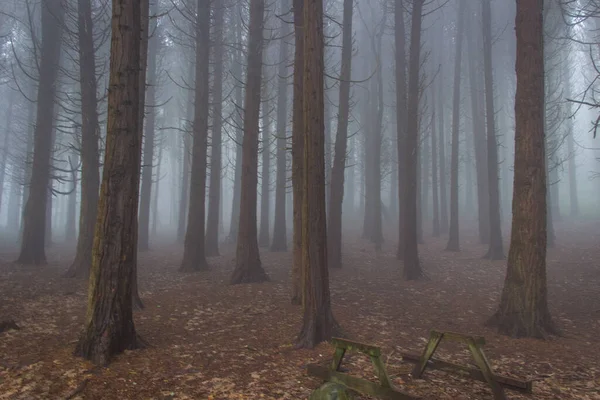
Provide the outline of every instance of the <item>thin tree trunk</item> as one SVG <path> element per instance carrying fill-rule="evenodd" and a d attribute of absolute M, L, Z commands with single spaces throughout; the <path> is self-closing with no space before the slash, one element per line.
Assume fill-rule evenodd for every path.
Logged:
<path fill-rule="evenodd" d="M 456 29 L 456 45 L 454 78 L 452 126 L 452 143 L 451 166 L 450 203 L 450 219 L 449 238 L 446 249 L 448 251 L 460 251 L 459 228 L 459 148 L 460 110 L 460 101 L 461 67 L 462 53 L 463 31 L 465 12 L 465 0 L 459 0 L 458 17 L 458 21 Z"/>
<path fill-rule="evenodd" d="M 343 27 L 339 98 L 339 105 L 333 162 L 331 173 L 327 237 L 328 257 L 328 268 L 340 268 L 342 264 L 342 211 L 344 188 L 344 178 L 346 162 L 348 135 L 348 126 L 350 103 L 350 88 L 352 53 L 352 34 L 353 0 L 344 0 L 343 7 Z"/>
<path fill-rule="evenodd" d="M 88 307 L 84 330 L 76 347 L 75 353 L 100 365 L 106 365 L 113 356 L 126 350 L 141 347 L 142 343 L 137 336 L 132 316 L 137 239 L 137 217 L 141 159 L 140 110 L 141 87 L 140 83 L 140 35 L 135 33 L 140 31 L 140 2 L 135 0 L 113 0 L 113 6 L 110 78 L 108 100 L 108 113 L 106 147 L 102 181 L 94 244 L 94 253 L 89 284 Z"/>
<path fill-rule="evenodd" d="M 224 15 L 225 5 L 220 4 L 216 4 L 214 14 L 215 23 L 214 26 L 214 60 L 212 100 L 213 105 L 212 116 L 212 128 L 210 180 L 209 185 L 207 226 L 206 227 L 206 256 L 219 256 L 219 227 L 221 204 L 221 199 L 222 137 L 223 67 L 224 63 L 223 52 L 223 35 Z"/>
<path fill-rule="evenodd" d="M 8 95 L 8 106 L 6 110 L 4 135 L 2 147 L 1 151 L 0 168 L 0 207 L 3 199 L 7 162 L 10 145 L 10 139 L 12 135 L 12 119 L 16 94 L 15 90 L 9 89 L 10 93 Z"/>
<path fill-rule="evenodd" d="M 60 62 L 62 29 L 64 16 L 64 9 L 60 0 L 47 0 L 42 5 L 42 38 L 41 55 L 39 65 L 39 75 L 37 99 L 37 119 L 34 135 L 34 149 L 31 180 L 24 215 L 24 223 L 20 255 L 16 261 L 21 264 L 32 264 L 39 265 L 46 264 L 45 245 L 47 195 L 50 179 L 53 128 L 56 86 Z"/>
<path fill-rule="evenodd" d="M 277 148 L 276 155 L 276 178 L 275 201 L 274 228 L 272 241 L 270 249 L 273 252 L 287 251 L 286 205 L 286 188 L 287 184 L 286 180 L 287 166 L 286 160 L 287 152 L 286 148 L 288 143 L 286 136 L 287 117 L 288 83 L 288 59 L 289 53 L 287 39 L 290 33 L 289 23 L 282 19 L 281 23 L 280 32 L 282 38 L 280 42 L 278 76 L 277 113 L 276 129 L 277 135 L 276 144 Z M 281 3 L 281 8 L 280 13 L 287 16 L 291 8 L 291 1 L 286 0 Z"/>
<path fill-rule="evenodd" d="M 156 179 L 156 183 L 152 186 L 154 186 L 152 197 L 152 228 L 151 226 L 152 236 L 156 237 L 157 232 L 157 228 L 159 219 L 158 204 L 158 200 L 160 192 L 161 170 L 162 161 L 163 155 L 163 145 L 161 144 L 158 150 L 157 168 Z"/>
<path fill-rule="evenodd" d="M 68 195 L 67 210 L 67 215 L 65 229 L 65 239 L 70 245 L 76 239 L 77 233 L 76 220 L 77 208 L 77 175 L 75 172 L 74 176 L 75 180 L 73 183 L 72 192 Z M 70 160 L 69 168 L 77 168 L 79 163 L 79 150 L 74 150 L 72 156 Z"/>
<path fill-rule="evenodd" d="M 259 247 L 268 247 L 270 240 L 270 168 L 270 162 L 271 152 L 270 145 L 271 135 L 270 131 L 271 127 L 271 121 L 268 115 L 269 113 L 269 102 L 263 102 L 263 113 L 262 117 L 263 121 L 262 128 L 262 154 L 261 182 L 260 223 L 258 241 Z"/>
<path fill-rule="evenodd" d="M 431 124 L 432 128 L 431 133 L 431 145 L 432 179 L 432 200 L 433 206 L 432 237 L 439 237 L 440 233 L 439 203 L 438 180 L 437 137 L 436 124 L 436 90 L 432 88 L 431 92 L 432 94 L 431 101 L 432 107 Z"/>
<path fill-rule="evenodd" d="M 499 260 L 504 259 L 503 241 L 501 230 L 500 207 L 499 181 L 498 174 L 498 161 L 496 137 L 495 120 L 494 93 L 493 89 L 492 56 L 491 11 L 490 0 L 484 0 L 482 12 L 483 38 L 485 80 L 487 135 L 487 158 L 488 160 L 487 171 L 489 195 L 488 194 L 489 203 L 488 212 L 489 210 L 490 232 L 489 248 L 485 257 L 494 260 Z"/>
<path fill-rule="evenodd" d="M 208 269 L 205 251 L 205 196 L 208 128 L 209 100 L 209 72 L 210 26 L 210 0 L 198 0 L 197 7 L 198 12 L 195 25 L 196 45 L 195 101 L 193 129 L 193 144 L 190 183 L 190 191 L 188 221 L 184 244 L 184 254 L 180 268 L 180 272 L 191 272 Z"/>
<path fill-rule="evenodd" d="M 250 0 L 250 16 L 248 37 L 246 87 L 244 107 L 244 133 L 242 149 L 242 168 L 240 202 L 240 212 L 236 254 L 236 264 L 230 280 L 231 284 L 261 282 L 269 279 L 262 266 L 258 247 L 257 220 L 258 152 L 262 70 L 264 13 L 265 5 L 265 0 Z"/>

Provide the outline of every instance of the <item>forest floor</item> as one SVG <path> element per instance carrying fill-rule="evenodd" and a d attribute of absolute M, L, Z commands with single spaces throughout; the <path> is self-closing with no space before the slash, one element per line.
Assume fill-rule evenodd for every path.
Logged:
<path fill-rule="evenodd" d="M 115 358 L 108 368 L 99 368 L 71 354 L 84 320 L 86 304 L 86 283 L 61 277 L 73 254 L 56 244 L 48 253 L 49 265 L 42 267 L 17 266 L 10 262 L 16 258 L 14 250 L 0 253 L 0 318 L 13 318 L 21 329 L 0 333 L 0 399 L 304 399 L 322 383 L 306 374 L 307 363 L 328 363 L 333 349 L 325 343 L 312 350 L 295 350 L 292 345 L 301 323 L 300 308 L 289 303 L 291 254 L 262 251 L 262 260 L 272 282 L 260 284 L 229 286 L 227 282 L 233 267 L 234 248 L 222 247 L 223 256 L 210 259 L 210 272 L 183 275 L 177 271 L 182 252 L 181 246 L 159 246 L 139 256 L 140 291 L 146 309 L 134 312 L 137 331 L 152 346 L 143 350 L 129 351 Z M 335 317 L 350 338 L 382 346 L 385 362 L 394 382 L 404 390 L 425 399 L 493 399 L 487 386 L 442 371 L 427 371 L 420 381 L 398 375 L 409 367 L 398 354 L 402 351 L 421 352 L 431 328 L 483 335 L 487 339 L 486 352 L 496 372 L 534 380 L 533 396 L 507 390 L 509 399 L 600 399 L 600 348 L 597 341 L 600 325 L 600 233 L 597 222 L 561 227 L 557 234 L 557 247 L 548 253 L 548 278 L 550 309 L 563 335 L 545 340 L 513 339 L 498 335 L 483 324 L 497 306 L 505 273 L 505 262 L 481 260 L 486 248 L 464 234 L 461 253 L 444 252 L 445 240 L 427 237 L 420 250 L 427 281 L 403 282 L 399 262 L 394 259 L 396 244 L 389 239 L 379 254 L 355 233 L 346 233 L 343 269 L 331 271 L 332 304 Z M 353 374 L 373 379 L 372 367 L 366 356 L 350 356 L 347 366 Z M 466 363 L 471 359 L 465 349 L 441 344 L 440 357 Z"/>

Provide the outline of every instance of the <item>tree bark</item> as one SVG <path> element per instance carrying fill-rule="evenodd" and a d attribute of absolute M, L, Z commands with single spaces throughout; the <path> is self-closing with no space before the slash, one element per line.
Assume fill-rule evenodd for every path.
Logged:
<path fill-rule="evenodd" d="M 292 284 L 291 303 L 299 305 L 302 301 L 301 275 L 302 257 L 302 214 L 303 194 L 304 134 L 303 96 L 304 40 L 304 0 L 293 0 L 295 36 L 295 50 L 293 84 L 294 89 L 293 96 L 292 141 L 292 175 L 293 197 L 293 241 Z"/>
<path fill-rule="evenodd" d="M 517 4 L 516 25 L 517 49 L 516 57 L 517 89 L 515 100 L 516 129 L 515 134 L 515 154 L 512 227 L 507 272 L 499 308 L 489 323 L 498 327 L 500 333 L 514 337 L 542 337 L 555 331 L 547 303 L 546 270 L 546 182 L 544 126 L 544 65 L 542 0 L 518 0 Z"/>
<path fill-rule="evenodd" d="M 325 145 L 324 118 L 324 55 L 323 10 L 322 0 L 305 0 L 303 9 L 305 26 L 304 33 L 303 113 L 304 119 L 304 155 L 302 219 L 302 245 L 303 321 L 301 330 L 297 340 L 297 347 L 312 348 L 321 342 L 330 340 L 337 328 L 331 308 L 327 259 L 327 250 L 324 149 Z"/>
<path fill-rule="evenodd" d="M 397 129 L 397 152 L 399 165 L 403 165 L 406 161 L 405 158 L 405 141 L 407 125 L 407 98 L 406 75 L 406 63 L 404 9 L 403 0 L 395 0 L 395 66 L 396 88 L 396 107 Z M 405 202 L 406 174 L 401 171 L 398 175 L 398 190 L 399 242 L 397 252 L 397 259 L 403 259 L 405 246 L 404 244 L 405 228 Z"/>
<path fill-rule="evenodd" d="M 273 252 L 282 252 L 287 251 L 286 203 L 286 187 L 287 161 L 286 163 L 287 151 L 286 147 L 288 143 L 286 135 L 287 117 L 288 77 L 288 59 L 289 53 L 287 39 L 290 33 L 289 23 L 282 19 L 281 21 L 280 34 L 282 38 L 280 42 L 278 76 L 277 115 L 276 127 L 277 135 L 276 144 L 277 148 L 276 155 L 276 177 L 275 200 L 274 228 L 272 241 L 270 249 Z M 292 6 L 290 0 L 284 0 L 281 4 L 281 8 L 280 13 L 287 16 Z"/>
<path fill-rule="evenodd" d="M 262 282 L 269 279 L 262 266 L 259 253 L 257 231 L 257 205 L 259 125 L 261 94 L 264 12 L 265 6 L 265 0 L 250 0 L 250 14 L 247 55 L 247 75 L 244 109 L 244 132 L 242 148 L 242 165 L 239 224 L 236 253 L 236 265 L 230 280 L 231 284 Z"/>
<path fill-rule="evenodd" d="M 210 16 L 210 0 L 198 0 L 197 7 L 197 15 L 195 27 L 196 31 L 196 46 L 195 101 L 193 129 L 193 142 L 190 184 L 190 191 L 188 221 L 184 244 L 184 254 L 180 268 L 180 272 L 193 272 L 208 269 L 205 251 L 205 196 L 208 128 L 209 90 Z"/>
<path fill-rule="evenodd" d="M 51 158 L 56 86 L 59 68 L 64 10 L 60 0 L 47 0 L 42 5 L 42 38 L 37 99 L 37 115 L 34 136 L 34 151 L 31 177 L 27 202 L 25 206 L 23 231 L 20 254 L 16 263 L 41 265 L 46 264 L 45 245 L 47 196 L 50 179 Z"/>
<path fill-rule="evenodd" d="M 271 153 L 270 144 L 271 136 L 270 132 L 271 126 L 271 121 L 269 117 L 269 102 L 265 101 L 263 104 L 263 110 L 262 117 L 263 121 L 262 128 L 262 152 L 261 179 L 260 226 L 258 240 L 259 247 L 268 247 L 270 240 L 270 163 Z"/>
<path fill-rule="evenodd" d="M 141 6 L 138 0 L 113 0 L 112 15 L 112 34 L 106 147 L 97 223 L 95 233 L 87 312 L 84 330 L 76 347 L 75 353 L 98 364 L 107 364 L 113 356 L 125 350 L 139 347 L 142 343 L 137 337 L 132 314 L 132 302 L 137 246 L 137 219 L 141 156 L 140 113 L 140 44 Z"/>
<path fill-rule="evenodd" d="M 436 97 L 435 99 L 436 92 L 435 88 L 431 90 L 432 95 L 431 99 L 432 109 L 431 124 L 432 128 L 431 133 L 431 157 L 432 179 L 432 201 L 433 205 L 432 222 L 432 237 L 439 237 L 440 233 L 439 203 L 438 180 L 437 138 L 436 123 Z"/>
<path fill-rule="evenodd" d="M 403 158 L 404 162 L 404 190 L 405 194 L 404 203 L 404 245 L 403 258 L 404 264 L 403 275 L 405 280 L 412 280 L 419 279 L 423 274 L 420 264 L 418 252 L 417 221 L 418 175 L 417 171 L 419 144 L 419 86 L 422 13 L 424 0 L 414 0 L 411 19 L 411 34 L 408 91 L 408 104 Z"/>
<path fill-rule="evenodd" d="M 499 260 L 504 259 L 503 241 L 501 230 L 500 207 L 499 181 L 498 172 L 498 159 L 496 138 L 494 96 L 493 86 L 492 55 L 492 41 L 491 26 L 492 24 L 490 0 L 484 0 L 482 12 L 483 40 L 485 84 L 486 104 L 487 138 L 487 155 L 488 163 L 487 167 L 489 208 L 489 248 L 485 258 L 493 260 Z"/>
<path fill-rule="evenodd" d="M 460 108 L 461 61 L 462 57 L 463 31 L 465 12 L 465 0 L 459 0 L 458 17 L 458 21 L 456 29 L 456 45 L 453 95 L 452 134 L 451 171 L 450 196 L 450 217 L 449 238 L 446 249 L 448 251 L 460 251 L 459 228 L 459 148 Z"/>
<path fill-rule="evenodd" d="M 342 264 L 342 211 L 348 135 L 348 125 L 350 105 L 350 88 L 352 53 L 352 34 L 353 0 L 344 0 L 343 7 L 343 27 L 339 98 L 339 105 L 333 162 L 331 173 L 327 237 L 328 257 L 328 268 L 341 268 Z"/>
<path fill-rule="evenodd" d="M 223 88 L 223 36 L 224 14 L 225 6 L 217 4 L 214 10 L 214 56 L 212 102 L 213 107 L 212 112 L 212 135 L 211 148 L 209 192 L 208 199 L 208 211 L 206 231 L 206 256 L 219 256 L 219 226 L 221 206 L 222 140 L 222 126 L 223 122 L 222 118 Z"/>
<path fill-rule="evenodd" d="M 77 233 L 76 220 L 77 208 L 77 175 L 76 171 L 74 175 L 75 181 L 74 179 L 72 190 L 68 197 L 67 213 L 67 217 L 65 221 L 65 239 L 70 245 L 76 239 Z M 77 168 L 79 161 L 79 150 L 74 150 L 72 156 L 70 160 L 69 168 Z"/>
<path fill-rule="evenodd" d="M 162 161 L 163 157 L 163 145 L 161 144 L 158 149 L 156 181 L 152 195 L 152 221 L 151 232 L 152 236 L 156 236 L 159 219 L 158 204 L 158 200 L 160 192 L 161 170 Z"/>

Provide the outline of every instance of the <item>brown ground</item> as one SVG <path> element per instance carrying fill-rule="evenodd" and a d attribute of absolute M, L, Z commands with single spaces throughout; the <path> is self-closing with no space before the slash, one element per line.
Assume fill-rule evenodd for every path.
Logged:
<path fill-rule="evenodd" d="M 212 272 L 187 275 L 177 272 L 182 248 L 174 246 L 158 247 L 140 256 L 140 285 L 146 309 L 135 314 L 137 330 L 153 347 L 120 355 L 107 369 L 98 369 L 71 354 L 84 317 L 87 287 L 81 282 L 60 278 L 72 255 L 58 246 L 48 254 L 52 264 L 41 268 L 18 266 L 8 263 L 16 257 L 12 252 L 0 253 L 0 317 L 12 317 L 22 329 L 0 333 L 0 399 L 305 399 L 321 382 L 306 375 L 306 363 L 328 361 L 332 350 L 326 343 L 313 350 L 295 350 L 290 346 L 299 329 L 300 309 L 288 303 L 290 254 L 273 254 L 263 250 L 263 262 L 273 282 L 263 284 L 232 286 L 226 285 L 233 266 L 233 248 L 223 248 L 224 256 L 210 260 Z M 357 234 L 349 234 L 345 249 L 345 268 L 331 273 L 333 310 L 337 319 L 351 338 L 381 345 L 393 380 L 407 391 L 427 399 L 493 399 L 486 386 L 443 372 L 426 372 L 423 381 L 397 376 L 410 365 L 401 362 L 399 351 L 421 351 L 430 328 L 485 335 L 487 355 L 498 372 L 535 380 L 533 396 L 507 392 L 510 399 L 600 399 L 600 350 L 597 339 L 600 328 L 600 231 L 597 223 L 562 229 L 558 235 L 559 247 L 549 252 L 549 299 L 552 313 L 564 336 L 545 340 L 517 340 L 499 336 L 482 325 L 496 307 L 504 276 L 505 263 L 480 260 L 486 248 L 463 236 L 461 253 L 444 253 L 445 240 L 427 239 L 420 252 L 429 281 L 403 282 L 394 254 L 396 245 L 389 240 L 381 254 L 375 254 L 371 245 L 356 239 Z M 351 372 L 372 378 L 370 361 L 354 355 L 348 363 Z M 462 349 L 442 345 L 441 356 L 468 363 L 469 355 Z"/>

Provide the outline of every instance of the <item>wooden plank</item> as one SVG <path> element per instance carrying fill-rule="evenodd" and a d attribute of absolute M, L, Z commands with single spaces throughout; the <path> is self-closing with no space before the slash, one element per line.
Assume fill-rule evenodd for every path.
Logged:
<path fill-rule="evenodd" d="M 503 387 L 494 379 L 494 375 L 491 366 L 482 350 L 475 342 L 471 337 L 467 343 L 470 351 L 475 362 L 481 371 L 486 381 L 490 386 L 494 395 L 495 400 L 506 400 Z"/>
<path fill-rule="evenodd" d="M 331 365 L 331 369 L 334 371 L 339 371 L 342 361 L 346 351 L 346 349 L 342 348 L 336 347 L 332 361 Z"/>
<path fill-rule="evenodd" d="M 341 348 L 347 351 L 352 350 L 359 351 L 368 355 L 378 357 L 381 355 L 381 351 L 379 347 L 362 343 L 340 338 L 332 338 L 331 343 L 337 348 Z"/>
<path fill-rule="evenodd" d="M 341 384 L 351 389 L 364 395 L 372 396 L 386 400 L 417 400 L 419 398 L 398 390 L 393 387 L 386 388 L 368 380 L 355 377 L 349 375 L 334 371 L 328 368 L 318 365 L 310 364 L 308 366 L 308 374 L 322 379 L 325 381 Z"/>
<path fill-rule="evenodd" d="M 450 341 L 458 342 L 466 344 L 469 339 L 471 339 L 479 346 L 485 345 L 485 338 L 481 336 L 474 336 L 453 332 L 444 331 L 444 332 L 433 330 L 432 329 L 431 334 L 443 335 L 443 338 Z"/>
<path fill-rule="evenodd" d="M 390 381 L 385 367 L 380 357 L 376 357 L 370 356 L 377 377 L 379 378 L 381 386 L 384 387 L 390 388 L 392 385 Z"/>
<path fill-rule="evenodd" d="M 479 369 L 438 359 L 432 357 L 428 363 L 427 367 L 436 370 L 445 370 L 460 371 L 469 374 L 470 378 L 483 382 L 486 382 L 482 373 Z M 526 381 L 502 375 L 494 374 L 494 379 L 501 385 L 506 388 L 524 393 L 532 393 L 532 381 L 528 380 Z M 413 363 L 418 363 L 420 359 L 420 355 L 413 353 L 401 353 L 403 360 Z"/>
<path fill-rule="evenodd" d="M 430 333 L 430 338 L 421 356 L 419 362 L 415 366 L 412 372 L 412 376 L 417 379 L 421 377 L 425 369 L 430 358 L 432 357 L 444 336 L 442 332 L 432 331 Z"/>

